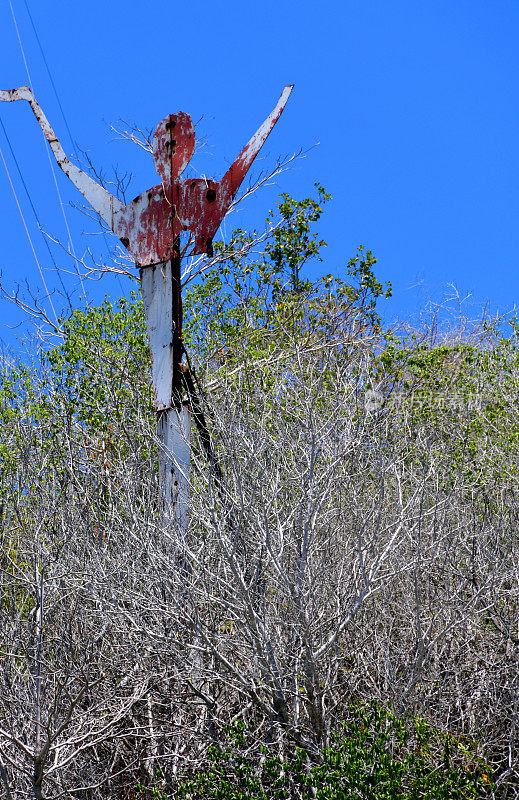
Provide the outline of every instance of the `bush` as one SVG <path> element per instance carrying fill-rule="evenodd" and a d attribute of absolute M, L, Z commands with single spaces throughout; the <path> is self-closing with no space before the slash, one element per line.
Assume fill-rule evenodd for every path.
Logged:
<path fill-rule="evenodd" d="M 475 744 L 436 730 L 420 718 L 400 719 L 376 702 L 352 706 L 350 719 L 334 732 L 331 738 L 331 745 L 311 761 L 303 750 L 298 748 L 288 757 L 272 756 L 267 746 L 256 747 L 240 720 L 227 731 L 225 747 L 210 746 L 207 766 L 189 776 L 183 776 L 165 792 L 156 786 L 150 793 L 156 797 L 195 800 L 210 798 L 218 800 L 328 800 L 470 800 L 489 796 L 493 787 L 488 769 L 477 755 Z"/>

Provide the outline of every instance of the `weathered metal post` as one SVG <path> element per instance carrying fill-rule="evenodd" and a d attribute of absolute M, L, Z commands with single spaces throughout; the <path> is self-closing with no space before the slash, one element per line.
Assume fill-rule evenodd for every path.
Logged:
<path fill-rule="evenodd" d="M 204 254 L 213 256 L 212 241 L 249 168 L 282 112 L 293 87 L 287 85 L 273 111 L 245 147 L 219 183 L 207 178 L 179 180 L 194 152 L 195 132 L 190 116 L 182 112 L 167 116 L 155 129 L 152 144 L 153 159 L 161 182 L 125 205 L 68 160 L 54 132 L 30 89 L 25 87 L 0 92 L 0 100 L 9 102 L 22 99 L 28 101 L 59 165 L 94 209 L 126 247 L 140 270 L 141 284 L 152 363 L 152 377 L 160 443 L 159 470 L 161 493 L 164 508 L 163 521 L 169 527 L 172 523 L 182 536 L 187 532 L 189 517 L 189 491 L 191 412 L 189 401 L 183 398 L 183 386 L 193 384 L 183 365 L 180 236 L 187 231 L 194 237 L 190 255 Z M 207 430 L 201 430 L 202 443 L 207 452 Z M 200 425 L 200 412 L 194 414 L 195 421 Z"/>
<path fill-rule="evenodd" d="M 155 406 L 157 413 L 157 432 L 160 443 L 159 452 L 159 478 L 163 508 L 163 523 L 168 527 L 175 522 L 179 531 L 187 531 L 189 516 L 189 493 L 191 410 L 188 402 L 183 400 L 182 358 L 183 354 L 182 331 L 182 305 L 180 275 L 180 254 L 177 246 L 170 261 L 140 269 L 141 284 L 151 355 Z"/>

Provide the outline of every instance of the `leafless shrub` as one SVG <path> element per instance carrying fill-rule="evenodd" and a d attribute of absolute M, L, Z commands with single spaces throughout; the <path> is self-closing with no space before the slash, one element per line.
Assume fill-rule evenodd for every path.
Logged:
<path fill-rule="evenodd" d="M 237 717 L 244 719 L 260 740 L 282 748 L 297 743 L 314 760 L 353 699 L 375 697 L 403 712 L 427 716 L 435 725 L 469 737 L 497 765 L 502 797 L 511 797 L 518 772 L 517 692 L 518 592 L 516 461 L 492 483 L 476 452 L 471 471 L 458 456 L 468 432 L 459 412 L 439 419 L 385 406 L 367 412 L 363 392 L 376 378 L 381 331 L 361 327 L 353 311 L 350 320 L 323 340 L 293 337 L 290 328 L 266 359 L 252 360 L 245 346 L 240 363 L 207 377 L 212 386 L 208 411 L 222 478 L 208 464 L 194 435 L 190 525 L 187 539 L 161 523 L 157 496 L 156 437 L 149 408 L 130 405 L 111 441 L 105 433 L 96 437 L 77 421 L 41 372 L 39 393 L 3 419 L 1 571 L 3 591 L 0 607 L 0 778 L 10 797 L 130 797 L 137 783 L 153 782 L 159 768 L 166 786 L 177 771 L 196 767 L 223 727 Z M 498 464 L 498 443 L 487 442 L 488 454 Z M 47 412 L 35 414 L 38 398 Z"/>

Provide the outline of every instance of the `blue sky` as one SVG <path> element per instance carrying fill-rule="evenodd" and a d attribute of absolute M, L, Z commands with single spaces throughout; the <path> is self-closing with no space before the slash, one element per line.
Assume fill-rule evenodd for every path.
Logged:
<path fill-rule="evenodd" d="M 328 244 L 325 263 L 308 269 L 312 277 L 322 270 L 340 275 L 359 243 L 368 246 L 377 254 L 379 278 L 393 282 L 394 296 L 385 308 L 386 319 L 416 314 L 430 298 L 440 302 L 452 282 L 462 294 L 470 293 L 469 312 L 487 304 L 492 311 L 509 311 L 519 299 L 518 127 L 519 5 L 516 0 L 412 0 L 274 1 L 152 3 L 93 0 L 55 4 L 26 0 L 74 140 L 107 173 L 115 165 L 134 174 L 133 196 L 157 182 L 151 158 L 128 143 L 115 140 L 107 124 L 121 118 L 151 129 L 167 114 L 180 110 L 190 113 L 208 144 L 192 162 L 201 172 L 219 177 L 270 111 L 286 83 L 296 84 L 290 102 L 261 154 L 266 168 L 278 157 L 302 148 L 309 153 L 278 179 L 277 186 L 257 194 L 228 224 L 246 226 L 260 225 L 280 190 L 306 197 L 318 179 L 333 196 L 319 227 Z M 43 227 L 55 238 L 66 240 L 66 229 L 40 131 L 26 104 L 0 104 L 0 113 Z M 6 287 L 28 280 L 32 289 L 42 288 L 36 266 L 3 166 L 0 162 L 0 267 Z M 36 95 L 68 152 L 72 146 L 28 16 L 25 0 L 11 0 Z M 28 83 L 8 0 L 0 4 L 0 89 Z M 95 223 L 68 205 L 81 199 L 60 172 L 57 178 L 76 252 L 107 253 Z M 60 286 L 39 233 L 1 129 L 0 142 L 49 285 Z M 88 287 L 91 302 L 130 290 L 129 284 L 111 279 Z M 5 326 L 21 319 L 19 312 L 1 303 L 0 338 L 10 344 L 13 335 Z M 72 264 L 61 249 L 53 245 L 54 259 L 73 273 Z M 78 289 L 72 273 L 66 286 Z"/>

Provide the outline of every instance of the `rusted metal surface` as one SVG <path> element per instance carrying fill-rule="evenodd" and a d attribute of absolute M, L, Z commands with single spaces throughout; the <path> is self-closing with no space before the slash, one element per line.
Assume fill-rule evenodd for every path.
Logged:
<path fill-rule="evenodd" d="M 178 236 L 187 230 L 195 236 L 192 254 L 212 254 L 212 241 L 248 170 L 281 114 L 293 87 L 288 85 L 283 91 L 275 108 L 244 148 L 219 183 L 208 179 L 178 180 L 194 153 L 195 135 L 191 117 L 183 112 L 170 115 L 160 122 L 154 133 L 152 146 L 154 163 L 162 182 L 141 194 L 126 206 L 68 160 L 54 132 L 30 89 L 26 87 L 0 92 L 0 100 L 8 101 L 23 100 L 28 101 L 53 152 L 59 165 L 95 210 L 110 227 L 130 253 L 138 266 L 147 266 L 167 261 L 172 258 Z"/>
<path fill-rule="evenodd" d="M 140 266 L 170 259 L 178 236 L 187 230 L 195 236 L 192 254 L 212 254 L 212 241 L 248 170 L 285 107 L 292 88 L 286 86 L 275 108 L 245 147 L 220 182 L 202 178 L 179 181 L 178 179 L 189 162 L 194 151 L 195 139 L 191 118 L 183 112 L 166 117 L 157 127 L 154 134 L 152 147 L 155 166 L 162 182 L 133 200 L 130 204 L 116 212 L 114 216 L 113 230 Z"/>

